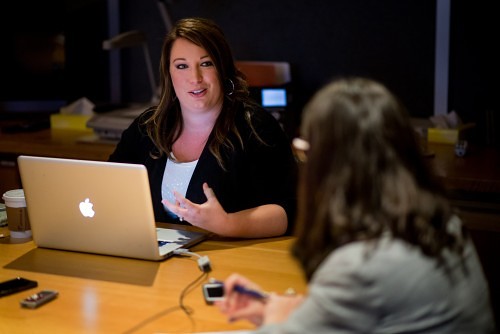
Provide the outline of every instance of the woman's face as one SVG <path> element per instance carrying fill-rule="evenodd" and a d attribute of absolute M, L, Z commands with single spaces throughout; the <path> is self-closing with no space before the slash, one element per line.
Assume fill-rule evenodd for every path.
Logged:
<path fill-rule="evenodd" d="M 183 38 L 180 38 L 174 41 L 171 51 L 169 68 L 173 86 L 183 112 L 208 112 L 210 111 L 219 112 L 221 108 L 223 99 L 223 94 L 216 67 L 212 60 L 204 49 Z"/>

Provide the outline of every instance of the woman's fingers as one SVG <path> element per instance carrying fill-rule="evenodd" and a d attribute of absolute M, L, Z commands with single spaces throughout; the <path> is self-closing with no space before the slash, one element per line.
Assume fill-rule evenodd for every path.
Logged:
<path fill-rule="evenodd" d="M 206 182 L 204 183 L 203 184 L 203 189 L 204 193 L 207 198 L 207 200 L 209 200 L 216 197 L 212 189 L 213 188 L 210 188 Z"/>

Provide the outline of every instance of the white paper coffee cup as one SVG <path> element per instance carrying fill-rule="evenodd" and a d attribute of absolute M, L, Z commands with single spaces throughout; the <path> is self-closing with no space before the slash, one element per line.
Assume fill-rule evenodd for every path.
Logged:
<path fill-rule="evenodd" d="M 30 224 L 26 208 L 26 203 L 23 189 L 16 189 L 5 192 L 2 197 L 5 203 L 8 223 L 8 229 L 9 229 L 11 238 L 28 238 L 32 236 Z"/>

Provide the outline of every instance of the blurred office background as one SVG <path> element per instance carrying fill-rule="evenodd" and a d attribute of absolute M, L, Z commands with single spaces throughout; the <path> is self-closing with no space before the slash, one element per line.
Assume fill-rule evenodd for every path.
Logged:
<path fill-rule="evenodd" d="M 477 123 L 475 140 L 483 144 L 498 145 L 499 108 L 494 93 L 498 90 L 499 54 L 495 47 L 499 32 L 495 24 L 494 1 L 479 0 L 473 4 L 458 0 L 408 1 L 392 0 L 375 1 L 351 0 L 294 1 L 284 0 L 162 0 L 162 6 L 167 9 L 172 21 L 189 16 L 202 16 L 215 20 L 225 32 L 237 60 L 289 62 L 292 70 L 291 101 L 287 111 L 289 133 L 293 133 L 300 120 L 301 109 L 314 92 L 332 78 L 347 75 L 364 75 L 382 81 L 399 95 L 414 117 L 427 118 L 435 113 L 436 33 L 439 23 L 449 19 L 449 52 L 446 83 L 445 113 L 454 110 L 467 122 Z M 50 100 L 69 102 L 84 96 L 100 106 L 137 102 L 146 102 L 152 97 L 143 50 L 139 46 L 110 51 L 102 48 L 103 41 L 124 32 L 138 30 L 145 34 L 156 81 L 162 42 L 167 30 L 158 0 L 55 0 L 42 2 L 30 0 L 24 2 L 6 1 L 0 5 L 0 28 L 5 41 L 0 60 L 4 75 L 0 82 L 1 100 Z M 13 36 L 41 33 L 61 31 L 64 43 L 63 63 L 52 62 L 50 74 L 40 81 L 36 76 L 22 78 L 19 71 L 12 63 Z M 439 3 L 448 6 L 449 18 L 440 18 Z M 0 108 L 0 117 L 9 112 L 8 107 Z"/>

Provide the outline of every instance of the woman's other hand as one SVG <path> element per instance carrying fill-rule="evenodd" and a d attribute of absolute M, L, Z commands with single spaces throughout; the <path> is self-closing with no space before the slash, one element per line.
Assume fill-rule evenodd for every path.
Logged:
<path fill-rule="evenodd" d="M 256 284 L 245 277 L 238 274 L 233 274 L 224 281 L 225 298 L 215 303 L 221 312 L 228 316 L 229 321 L 244 320 L 248 320 L 257 326 L 274 323 L 280 323 L 286 320 L 290 314 L 294 310 L 301 304 L 304 298 L 302 295 L 289 294 L 281 295 L 274 293 L 269 293 L 266 299 L 257 299 L 249 295 L 238 292 L 235 288 L 237 285 L 251 290 L 262 291 L 261 287 Z"/>
<path fill-rule="evenodd" d="M 261 291 L 261 288 L 256 284 L 245 277 L 238 274 L 231 274 L 224 282 L 224 288 L 225 296 L 223 300 L 215 302 L 215 304 L 219 309 L 223 313 L 228 317 L 229 321 L 247 320 L 258 326 L 262 325 L 265 305 L 264 300 L 255 299 L 254 297 L 235 291 L 235 286 L 237 285 L 254 290 Z"/>
<path fill-rule="evenodd" d="M 304 295 L 279 295 L 275 293 L 271 293 L 268 298 L 264 309 L 263 324 L 279 323 L 284 322 L 295 309 L 301 304 L 304 299 Z"/>

